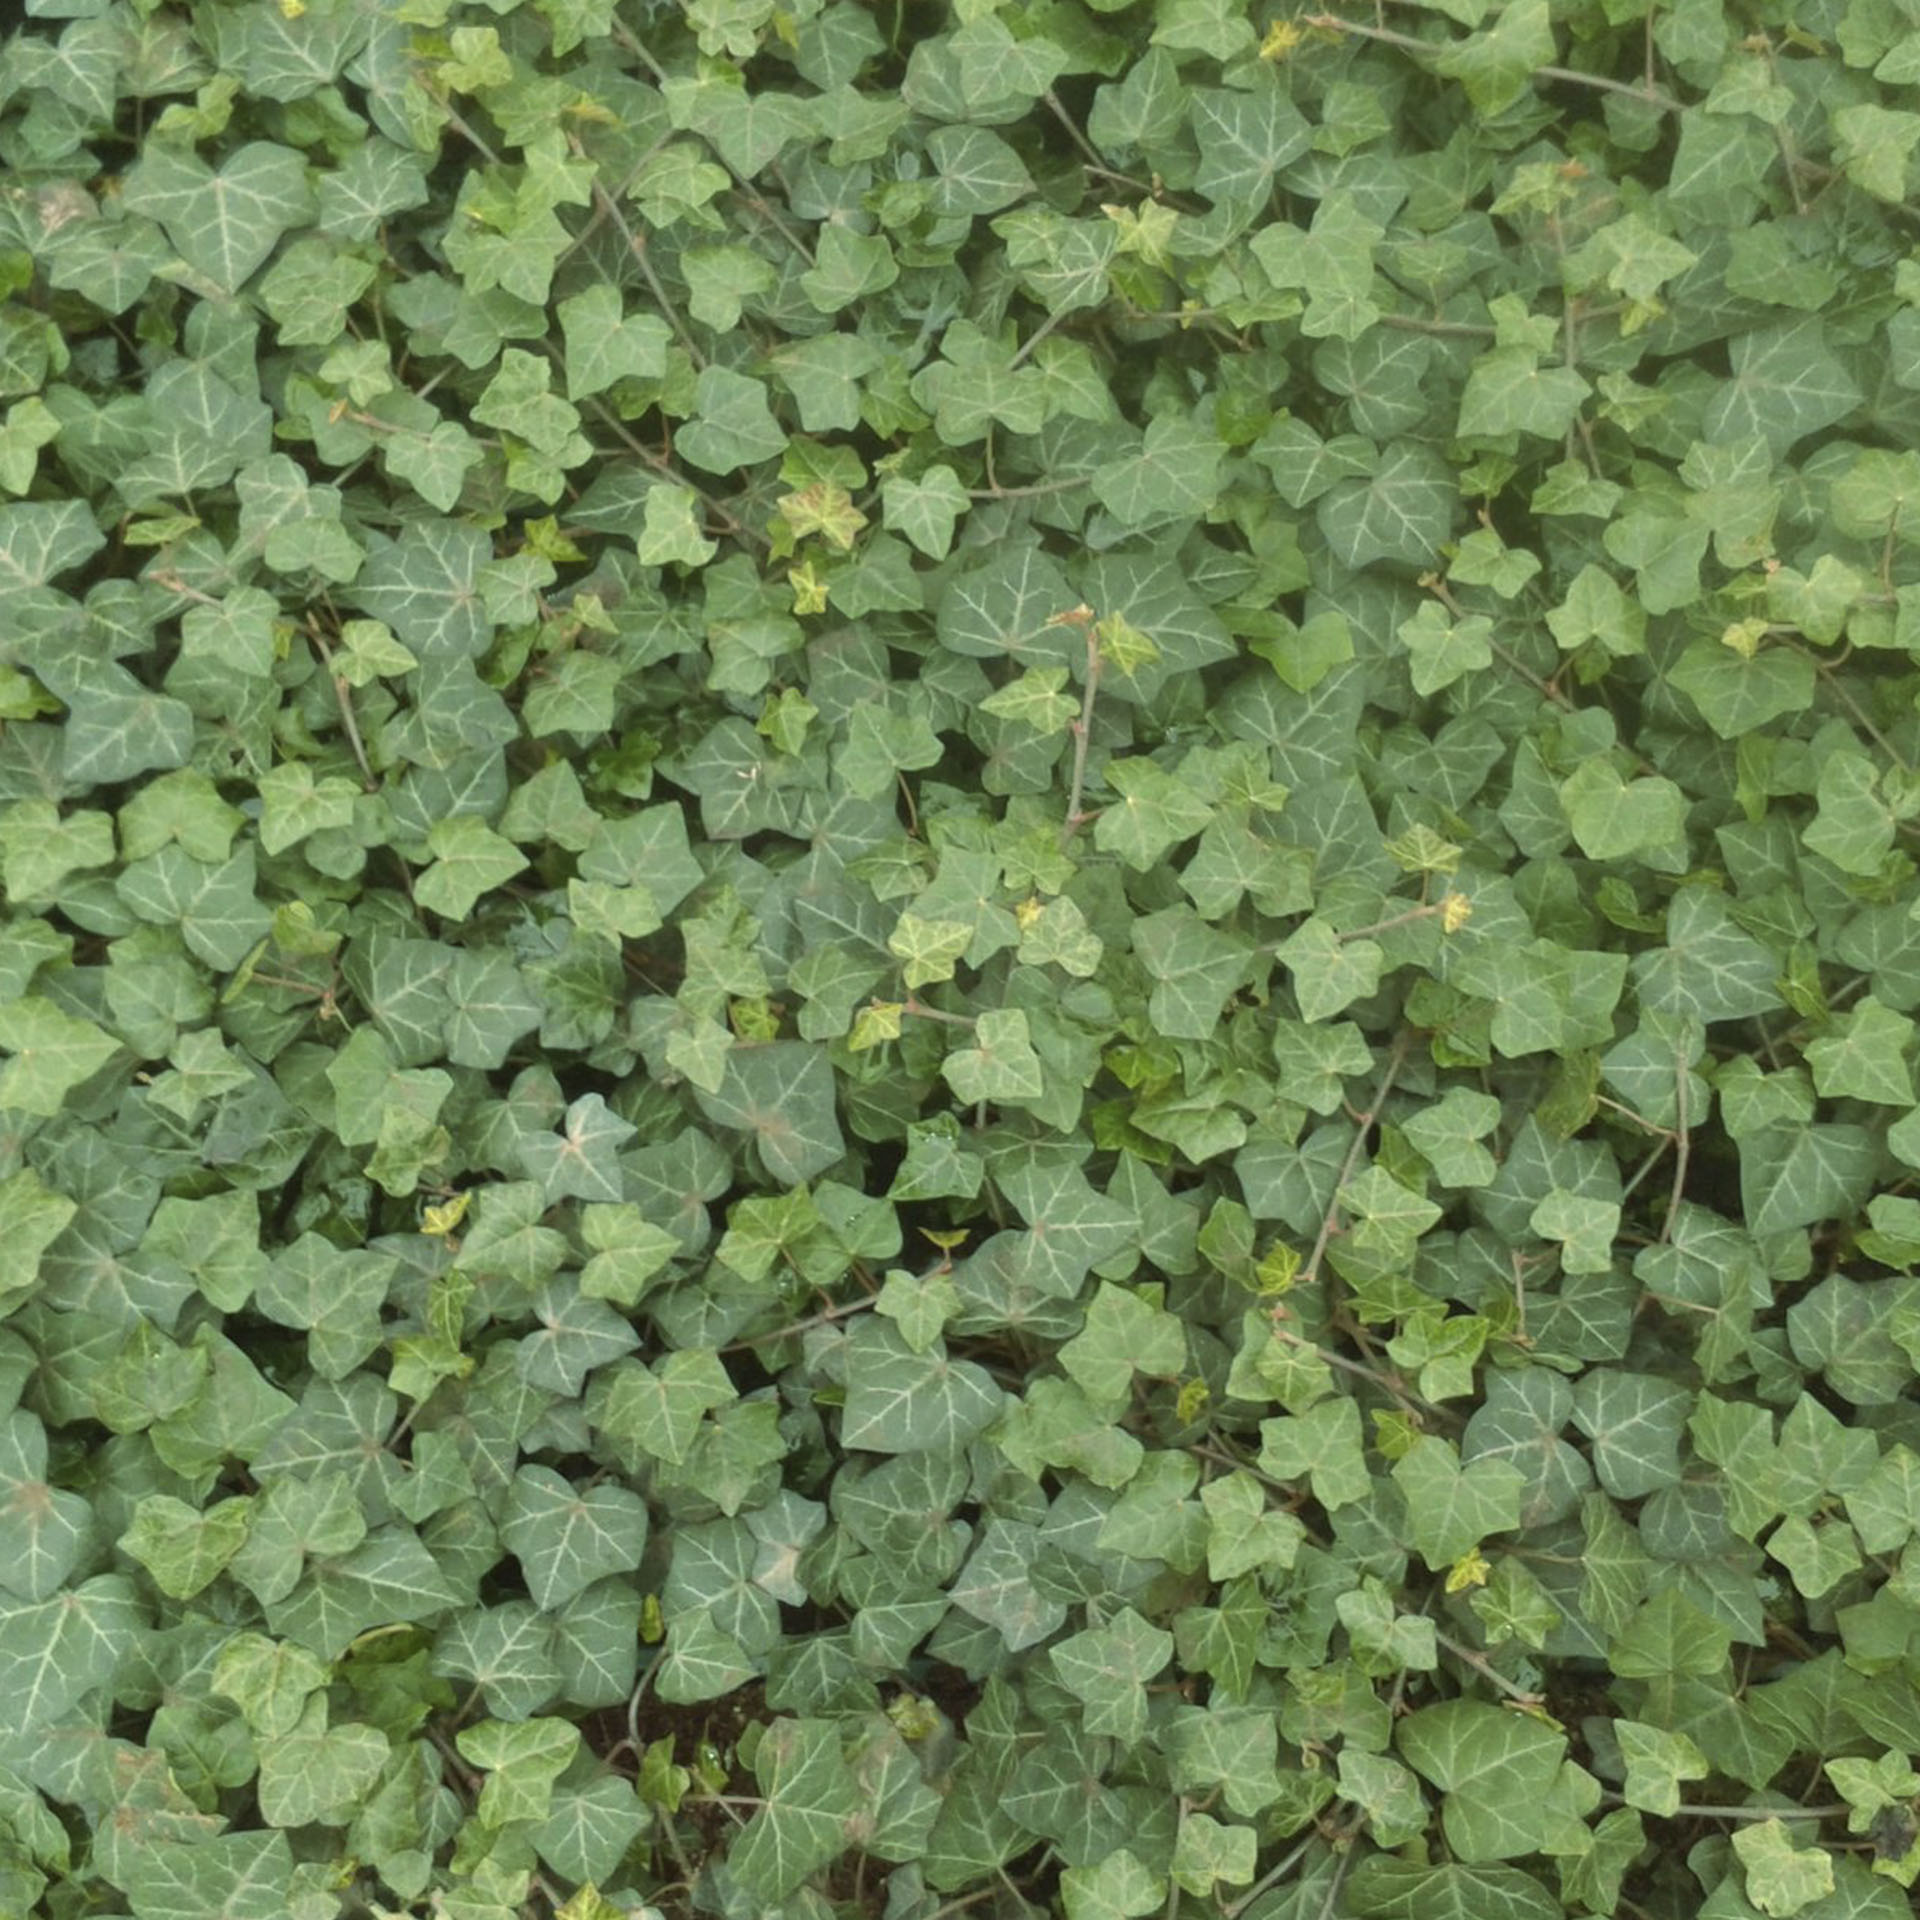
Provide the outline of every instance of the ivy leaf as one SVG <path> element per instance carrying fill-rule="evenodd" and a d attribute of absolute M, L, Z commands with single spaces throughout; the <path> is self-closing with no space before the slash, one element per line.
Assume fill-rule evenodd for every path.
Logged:
<path fill-rule="evenodd" d="M 1571 366 L 1541 367 L 1535 354 L 1519 347 L 1497 347 L 1481 356 L 1474 366 L 1461 401 L 1458 429 L 1463 436 L 1498 440 L 1512 434 L 1525 433 L 1553 440 L 1564 436 L 1593 388 Z"/>
<path fill-rule="evenodd" d="M 944 558 L 951 549 L 955 528 L 961 515 L 968 511 L 969 499 L 952 466 L 937 462 L 914 479 L 891 473 L 882 480 L 881 501 L 887 527 L 897 529 L 921 552 L 936 560 Z"/>
<path fill-rule="evenodd" d="M 648 1529 L 645 1503 L 622 1487 L 606 1486 L 578 1491 L 551 1469 L 528 1465 L 517 1472 L 510 1491 L 501 1530 L 502 1540 L 519 1560 L 534 1602 L 549 1613 L 563 1606 L 605 1574 L 629 1571 L 639 1564 Z"/>
<path fill-rule="evenodd" d="M 848 1446 L 894 1454 L 960 1446 L 990 1424 L 999 1412 L 1004 1396 L 988 1375 L 972 1363 L 948 1358 L 942 1343 L 916 1353 L 892 1325 L 878 1320 L 864 1322 L 849 1335 L 847 1347 L 847 1396 L 842 1422 L 842 1438 Z"/>
<path fill-rule="evenodd" d="M 1681 1782 L 1706 1778 L 1712 1770 L 1709 1762 L 1689 1735 L 1622 1718 L 1614 1723 L 1627 1768 L 1626 1796 L 1628 1804 L 1658 1816 L 1671 1817 L 1679 1808 Z"/>
<path fill-rule="evenodd" d="M 1827 343 L 1824 325 L 1816 315 L 1738 335 L 1729 348 L 1733 377 L 1710 399 L 1703 422 L 1707 436 L 1720 443 L 1759 434 L 1777 457 L 1806 436 L 1846 416 L 1862 399 L 1858 388 Z"/>
<path fill-rule="evenodd" d="M 1148 1008 L 1158 1030 L 1173 1039 L 1205 1040 L 1216 1028 L 1224 1002 L 1244 981 L 1249 956 L 1243 946 L 1205 924 L 1189 906 L 1175 906 L 1137 920 L 1134 927 L 1135 951 L 1154 985 Z"/>
<path fill-rule="evenodd" d="M 952 1050 L 941 1063 L 941 1071 L 960 1102 L 970 1105 L 988 1101 L 1017 1102 L 1039 1099 L 1046 1090 L 1041 1060 L 1032 1045 L 1027 1015 L 1018 1009 L 981 1012 L 973 1023 L 973 1045 Z"/>
<path fill-rule="evenodd" d="M 453 920 L 466 919 L 481 896 L 525 870 L 529 862 L 518 848 L 471 815 L 460 815 L 433 823 L 426 840 L 435 861 L 415 884 L 415 898 L 424 906 Z"/>
<path fill-rule="evenodd" d="M 1587 760 L 1560 788 L 1561 803 L 1580 849 L 1591 859 L 1609 861 L 1664 848 L 1683 838 L 1686 800 L 1673 781 L 1658 776 L 1625 780 L 1605 757 Z"/>
<path fill-rule="evenodd" d="M 239 1920 L 265 1920 L 269 1913 L 284 1913 L 288 1906 L 293 1863 L 285 1832 L 276 1830 L 212 1835 L 196 1834 L 188 1845 L 134 1844 L 128 1876 L 137 1880 L 138 1892 L 130 1897 L 136 1920 L 189 1920 L 189 1916 L 225 1911 Z"/>
<path fill-rule="evenodd" d="M 1061 1889 L 1064 1908 L 1069 1920 L 1135 1920 L 1161 1904 L 1165 1896 L 1165 1880 L 1152 1872 L 1128 1849 L 1122 1848 L 1094 1866 L 1068 1868 L 1062 1875 Z"/>
<path fill-rule="evenodd" d="M 70 1015 L 45 998 L 30 996 L 0 1007 L 0 1048 L 11 1056 L 0 1072 L 0 1106 L 47 1118 L 59 1112 L 68 1093 L 88 1080 L 119 1052 L 119 1043 L 90 1020 Z"/>
<path fill-rule="evenodd" d="M 1145 1684 L 1162 1670 L 1173 1654 L 1173 1635 L 1153 1626 L 1130 1608 L 1122 1608 L 1105 1625 L 1090 1629 L 1053 1646 L 1049 1656 L 1063 1686 L 1082 1702 L 1083 1726 L 1090 1735 L 1110 1735 L 1126 1743 L 1136 1742 L 1145 1730 L 1147 1710 Z"/>
<path fill-rule="evenodd" d="M 1221 88 L 1200 89 L 1193 96 L 1193 127 L 1202 162 L 1194 183 L 1197 190 L 1213 202 L 1243 209 L 1257 209 L 1270 191 L 1276 174 L 1309 149 L 1311 128 L 1279 85 L 1266 82 L 1247 91 Z"/>
<path fill-rule="evenodd" d="M 188 264 L 227 294 L 235 293 L 266 259 L 283 233 L 307 216 L 311 208 L 302 156 L 291 148 L 257 140 L 237 149 L 216 172 L 192 153 L 156 143 L 146 148 L 122 195 L 128 211 L 157 221 Z"/>
<path fill-rule="evenodd" d="M 488 1773 L 478 1804 L 482 1820 L 496 1828 L 514 1820 L 544 1821 L 550 1813 L 555 1780 L 569 1766 L 582 1741 L 579 1729 L 563 1719 L 541 1718 L 510 1723 L 492 1719 L 461 1729 L 454 1739 L 462 1757 Z"/>
<path fill-rule="evenodd" d="M 1453 525 L 1457 499 L 1443 468 L 1427 450 L 1407 441 L 1388 446 L 1374 466 L 1370 478 L 1340 482 L 1322 496 L 1315 510 L 1320 531 L 1344 567 L 1358 569 L 1386 559 L 1414 568 L 1429 567 Z"/>
<path fill-rule="evenodd" d="M 1785 715 L 1804 711 L 1813 701 L 1816 669 L 1811 657 L 1791 648 L 1771 647 L 1749 653 L 1712 641 L 1696 641 L 1685 650 L 1671 672 L 1671 682 L 1690 698 L 1714 732 L 1723 739 L 1735 739 Z"/>
<path fill-rule="evenodd" d="M 119 1575 L 99 1575 L 42 1601 L 13 1596 L 0 1599 L 0 1673 L 13 1706 L 12 1724 L 21 1734 L 31 1734 L 54 1725 L 92 1690 L 105 1685 L 135 1642 L 144 1614 L 129 1582 Z"/>
<path fill-rule="evenodd" d="M 1209 1520 L 1208 1549 L 1209 1577 L 1225 1581 L 1266 1566 L 1285 1571 L 1293 1566 L 1305 1537 L 1304 1527 L 1288 1513 L 1270 1510 L 1264 1490 L 1250 1476 L 1235 1472 L 1202 1488 L 1201 1499 Z"/>
<path fill-rule="evenodd" d="M 1519 1527 L 1522 1475 L 1509 1461 L 1480 1457 L 1462 1466 L 1451 1444 L 1428 1434 L 1394 1465 L 1393 1476 L 1406 1498 L 1413 1541 L 1432 1569 L 1451 1565 L 1494 1534 Z"/>
<path fill-rule="evenodd" d="M 1194 423 L 1169 414 L 1156 419 L 1147 427 L 1141 451 L 1096 469 L 1089 481 L 1096 498 L 1124 527 L 1135 528 L 1202 514 L 1214 499 L 1224 449 L 1216 437 Z"/>
<path fill-rule="evenodd" d="M 721 367 L 709 367 L 700 374 L 694 393 L 696 418 L 677 435 L 677 444 L 686 458 L 704 471 L 724 474 L 771 458 L 784 450 L 787 438 L 772 415 L 763 383 Z"/>
<path fill-rule="evenodd" d="M 1839 1215 L 1863 1199 L 1873 1173 L 1874 1151 L 1870 1136 L 1862 1129 L 1846 1125 L 1821 1125 L 1809 1128 L 1769 1125 L 1742 1140 L 1739 1148 L 1743 1207 L 1752 1230 L 1758 1234 L 1780 1232 Z"/>
<path fill-rule="evenodd" d="M 1619 1204 L 1554 1188 L 1534 1207 L 1528 1226 L 1544 1238 L 1562 1242 L 1562 1266 L 1569 1274 L 1606 1272 L 1611 1268 L 1613 1241 L 1619 1229 L 1621 1210 Z"/>
<path fill-rule="evenodd" d="M 1785 1821 L 1775 1818 L 1743 1826 L 1733 1834 L 1733 1850 L 1744 1870 L 1746 1891 L 1756 1907 L 1774 1920 L 1784 1920 L 1835 1891 L 1833 1856 L 1815 1847 L 1797 1847 Z"/>
<path fill-rule="evenodd" d="M 90 1509 L 78 1495 L 51 1487 L 46 1480 L 47 1449 L 44 1427 L 31 1414 L 15 1412 L 0 1439 L 0 1485 L 11 1489 L 4 1509 L 0 1509 L 0 1542 L 7 1550 L 4 1576 L 0 1584 L 26 1600 L 43 1600 L 57 1590 L 77 1562 L 90 1531 Z"/>
<path fill-rule="evenodd" d="M 37 1282 L 40 1256 L 63 1232 L 79 1211 L 76 1201 L 47 1187 L 31 1166 L 21 1168 L 0 1181 L 0 1298 L 26 1294 Z"/>
<path fill-rule="evenodd" d="M 1138 871 L 1145 871 L 1174 846 L 1198 833 L 1213 817 L 1211 808 L 1192 794 L 1186 784 L 1151 759 L 1109 762 L 1105 778 L 1123 798 L 1102 811 L 1094 830 L 1095 844 L 1104 852 L 1113 852 Z"/>
<path fill-rule="evenodd" d="M 1443 1792 L 1442 1822 L 1449 1844 L 1466 1865 L 1518 1858 L 1537 1850 L 1545 1829 L 1548 1797 L 1566 1752 L 1566 1735 L 1548 1725 L 1474 1700 L 1458 1699 L 1417 1711 L 1399 1724 L 1395 1741 L 1410 1766 Z"/>
<path fill-rule="evenodd" d="M 359 1722 L 331 1728 L 326 1697 L 318 1692 L 308 1698 L 300 1719 L 290 1731 L 269 1743 L 261 1754 L 258 1789 L 262 1816 L 275 1826 L 291 1828 L 316 1824 L 341 1825 L 370 1788 L 389 1757 L 389 1740 L 380 1730 Z"/>
<path fill-rule="evenodd" d="M 1481 615 L 1451 620 L 1437 602 L 1424 602 L 1416 615 L 1400 626 L 1397 635 L 1412 657 L 1411 675 L 1415 691 L 1424 697 L 1442 691 L 1468 673 L 1488 667 L 1493 659 L 1491 644 L 1492 623 Z"/>
<path fill-rule="evenodd" d="M 836 1114 L 832 1075 L 823 1052 L 805 1044 L 781 1042 L 730 1052 L 721 1082 L 714 1092 L 698 1091 L 696 1101 L 709 1119 L 749 1135 L 770 1174 L 786 1182 L 806 1181 L 834 1164 L 845 1149 Z"/>
<path fill-rule="evenodd" d="M 1914 1022 L 1884 1006 L 1870 994 L 1859 999 L 1830 1034 L 1809 1042 L 1805 1050 L 1817 1093 L 1827 1096 L 1856 1098 L 1906 1109 L 1913 1101 L 1912 1073 L 1904 1054 L 1913 1037 Z"/>
<path fill-rule="evenodd" d="M 1262 1421 L 1260 1470 L 1278 1479 L 1310 1478 L 1314 1498 L 1330 1510 L 1368 1498 L 1371 1483 L 1361 1444 L 1361 1425 L 1357 1406 L 1345 1396 L 1320 1401 L 1301 1415 Z"/>
<path fill-rule="evenodd" d="M 1379 1853 L 1361 1862 L 1349 1878 L 1346 1891 L 1355 1913 L 1367 1920 L 1558 1920 L 1563 1908 L 1537 1879 L 1518 1868 L 1450 1863 L 1438 1866 L 1416 1865 Z"/>
<path fill-rule="evenodd" d="M 1373 941 L 1357 938 L 1344 941 L 1330 923 L 1317 916 L 1308 919 L 1278 948 L 1279 955 L 1289 971 L 1302 1018 L 1311 1022 L 1327 1019 L 1376 991 L 1385 965 L 1384 950 Z"/>
<path fill-rule="evenodd" d="M 831 1720 L 780 1720 L 769 1727 L 756 1752 L 755 1770 L 766 1798 L 729 1852 L 733 1871 L 758 1899 L 781 1900 L 845 1848 L 856 1802 L 854 1780 L 842 1754 L 840 1730 Z"/>
<path fill-rule="evenodd" d="M 1690 1016 L 1708 1024 L 1768 1012 L 1782 1004 L 1776 983 L 1781 968 L 1765 948 L 1737 925 L 1725 899 L 1710 889 L 1683 886 L 1674 896 L 1668 908 L 1664 945 L 1637 956 L 1632 969 L 1641 1006 L 1652 1012 Z"/>

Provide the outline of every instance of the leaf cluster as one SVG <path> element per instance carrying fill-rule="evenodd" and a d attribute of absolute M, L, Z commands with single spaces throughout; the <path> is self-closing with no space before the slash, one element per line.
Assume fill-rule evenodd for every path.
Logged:
<path fill-rule="evenodd" d="M 1189 0 L 28 0 L 0 56 L 0 1910 L 58 1920 L 364 1916 L 1083 1920 L 1896 1920 L 1920 1871 L 1920 1106 L 1913 1081 L 1920 991 L 1920 277 L 1912 199 L 1920 25 L 1906 0 L 1440 0 L 1318 13 Z"/>

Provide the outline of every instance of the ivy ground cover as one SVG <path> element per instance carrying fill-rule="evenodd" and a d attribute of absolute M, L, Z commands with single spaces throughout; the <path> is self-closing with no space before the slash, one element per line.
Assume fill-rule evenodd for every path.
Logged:
<path fill-rule="evenodd" d="M 768 1920 L 1695 1920 L 1900 1920 L 1920 1872 L 1920 1108 L 1915 1092 L 1920 817 L 1920 8 L 1911 0 L 1456 0 L 1317 14 L 1221 0 L 26 0 L 0 53 L 0 1913 L 58 1920 Z"/>

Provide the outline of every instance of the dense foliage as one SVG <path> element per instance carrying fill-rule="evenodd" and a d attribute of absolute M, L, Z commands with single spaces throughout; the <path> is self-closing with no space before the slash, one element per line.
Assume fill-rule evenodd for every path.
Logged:
<path fill-rule="evenodd" d="M 167 1920 L 660 1914 L 1214 1920 L 1897 1920 L 1920 1869 L 1920 1114 L 1913 1077 L 1920 984 L 1920 262 L 1908 189 L 1920 136 L 1916 0 L 1474 0 L 1293 17 L 1227 0 L 31 0 L 0 56 L 0 1418 L 0 1912 Z"/>

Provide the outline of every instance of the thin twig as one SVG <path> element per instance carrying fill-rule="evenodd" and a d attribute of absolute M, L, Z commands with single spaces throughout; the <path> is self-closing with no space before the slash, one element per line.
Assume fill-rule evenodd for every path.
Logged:
<path fill-rule="evenodd" d="M 1236 1920 L 1239 1915 L 1283 1876 L 1302 1858 L 1320 1836 L 1315 1831 L 1295 1846 L 1272 1868 L 1257 1880 L 1239 1900 L 1220 1909 L 1224 1920 Z"/>
<path fill-rule="evenodd" d="M 1663 1130 L 1655 1144 L 1623 1187 L 1620 1196 L 1620 1203 L 1623 1207 L 1665 1153 L 1674 1140 L 1674 1135 Z"/>
<path fill-rule="evenodd" d="M 1009 370 L 1017 369 L 1049 334 L 1066 318 L 1068 309 L 1060 308 L 1054 310 L 1015 352 L 1008 364 Z"/>
<path fill-rule="evenodd" d="M 730 511 L 725 505 L 692 481 L 666 457 L 646 446 L 619 417 L 597 399 L 589 398 L 585 404 L 603 424 L 618 437 L 630 453 L 661 475 L 695 495 L 720 524 L 721 530 L 730 536 L 743 539 L 765 550 L 770 544 L 767 538 Z"/>
<path fill-rule="evenodd" d="M 1333 1876 L 1318 1916 L 1318 1920 L 1331 1920 L 1339 1905 L 1344 1881 L 1357 1855 L 1357 1850 L 1349 1844 L 1347 1850 L 1339 1855 Z"/>
<path fill-rule="evenodd" d="M 1055 90 L 1049 88 L 1043 96 L 1043 102 L 1065 130 L 1082 156 L 1093 168 L 1104 169 L 1104 156 L 1090 142 L 1078 127 L 1060 100 Z"/>
<path fill-rule="evenodd" d="M 1520 1704 L 1534 1706 L 1542 1703 L 1544 1696 L 1524 1689 L 1499 1672 L 1483 1654 L 1441 1632 L 1435 1628 L 1435 1640 L 1440 1647 L 1485 1679 L 1506 1697 Z"/>
<path fill-rule="evenodd" d="M 948 1916 L 965 1910 L 989 1898 L 997 1898 L 1000 1891 L 998 1887 L 990 1885 L 975 1890 L 946 1903 L 935 1910 L 928 1920 L 947 1920 Z"/>
<path fill-rule="evenodd" d="M 719 155 L 721 162 L 752 209 L 766 215 L 790 246 L 811 267 L 814 263 L 814 255 L 788 227 L 775 210 L 723 156 Z M 648 67 L 657 82 L 664 83 L 667 76 L 652 54 L 618 17 L 611 20 L 610 33 L 616 41 Z"/>
<path fill-rule="evenodd" d="M 1814 657 L 1820 681 L 1848 712 L 1865 733 L 1902 772 L 1913 772 L 1912 764 L 1896 748 L 1838 678 L 1836 671 L 1846 656 L 1832 662 L 1824 662 Z"/>
<path fill-rule="evenodd" d="M 499 154 L 458 111 L 442 99 L 437 103 L 447 115 L 449 122 L 490 164 L 501 165 Z"/>
<path fill-rule="evenodd" d="M 380 780 L 373 774 L 357 724 L 351 701 L 350 683 L 335 670 L 332 652 L 317 625 L 310 622 L 308 628 L 309 636 L 321 656 L 324 668 L 331 682 L 347 738 L 362 775 L 363 789 L 369 793 L 378 792 Z"/>
<path fill-rule="evenodd" d="M 1632 1108 L 1606 1096 L 1595 1093 L 1592 1097 L 1596 1103 L 1620 1115 L 1648 1132 L 1669 1140 L 1674 1138 L 1673 1130 L 1661 1126 L 1649 1120 Z"/>
<path fill-rule="evenodd" d="M 969 1028 L 976 1027 L 975 1017 L 950 1012 L 924 1003 L 910 996 L 901 1006 L 902 1014 Z"/>
<path fill-rule="evenodd" d="M 1424 40 L 1383 27 L 1366 25 L 1329 12 L 1304 16 L 1301 24 L 1371 40 L 1425 57 L 1448 54 L 1463 42 Z M 1625 82 L 1576 70 L 1549 65 L 1532 68 L 1530 77 L 1536 81 L 1561 82 L 1575 84 L 1628 97 L 1667 112 L 1682 112 L 1685 104 L 1660 89 Z"/>
<path fill-rule="evenodd" d="M 1652 106 L 1663 112 L 1678 113 L 1684 111 L 1686 104 L 1660 89 L 1627 83 L 1573 69 L 1547 65 L 1533 69 L 1531 77 L 1536 80 L 1569 83 L 1609 92 Z"/>
<path fill-rule="evenodd" d="M 1546 699 L 1564 710 L 1573 711 L 1574 702 L 1551 681 L 1542 677 L 1496 640 L 1489 638 L 1487 643 L 1491 651 L 1513 671 L 1530 684 Z"/>
<path fill-rule="evenodd" d="M 1410 1032 L 1402 1027 L 1366 1110 L 1355 1115 L 1354 1135 L 1338 1173 L 1309 1258 L 1298 1274 L 1298 1284 L 1310 1284 L 1318 1278 L 1320 1266 L 1336 1227 L 1340 1206 L 1340 1196 L 1363 1152 L 1367 1135 L 1377 1120 L 1405 1060 L 1410 1044 Z"/>
<path fill-rule="evenodd" d="M 697 369 L 703 369 L 709 363 L 692 337 L 647 255 L 645 238 L 636 233 L 604 186 L 595 178 L 591 189 L 596 207 L 613 223 L 621 235 L 630 256 L 638 266 L 656 304 Z M 584 157 L 584 149 L 578 137 L 568 135 L 569 150 L 577 157 Z"/>
<path fill-rule="evenodd" d="M 1394 313 L 1382 313 L 1376 323 L 1391 329 L 1434 335 L 1482 338 L 1496 338 L 1496 330 L 1493 326 L 1479 323 L 1424 318 L 1419 316 Z"/>
<path fill-rule="evenodd" d="M 1293 1498 L 1296 1490 L 1287 1483 L 1264 1473 L 1251 1463 L 1221 1448 L 1211 1446 L 1204 1442 L 1187 1443 L 1183 1450 L 1196 1457 L 1217 1463 L 1230 1469 L 1245 1473 L 1271 1490 Z"/>
<path fill-rule="evenodd" d="M 721 1353 L 747 1350 L 800 1334 L 873 1309 L 878 1301 L 870 1298 L 833 1307 L 809 1318 L 737 1340 L 719 1349 Z"/>
<path fill-rule="evenodd" d="M 1029 485 L 1008 487 L 995 486 L 966 490 L 969 499 L 1006 500 L 1045 497 L 1083 489 L 1091 484 L 1091 475 L 1084 475 Z"/>
<path fill-rule="evenodd" d="M 1330 1348 L 1322 1347 L 1275 1322 L 1272 1327 L 1273 1335 L 1284 1342 L 1316 1357 L 1326 1364 L 1368 1381 L 1388 1394 L 1406 1414 L 1417 1415 L 1423 1413 L 1446 1416 L 1448 1411 L 1407 1388 L 1392 1376 Z"/>
<path fill-rule="evenodd" d="M 596 203 L 589 212 L 589 216 L 577 232 L 572 233 L 555 261 L 556 270 L 563 264 L 596 233 L 607 217 L 604 208 Z M 618 187 L 612 190 L 610 197 L 616 204 L 628 192 L 655 155 L 670 143 L 672 136 L 671 131 L 661 135 L 641 156 Z"/>
<path fill-rule="evenodd" d="M 1813 1806 L 1745 1807 L 1704 1804 L 1682 1804 L 1670 1815 L 1660 1817 L 1676 1819 L 1695 1817 L 1743 1821 L 1764 1821 L 1772 1819 L 1823 1819 L 1847 1814 L 1852 1810 L 1847 1803 L 1827 1803 Z M 1615 1790 L 1603 1790 L 1601 1799 L 1612 1805 L 1624 1806 L 1629 1804 L 1625 1796 Z"/>
<path fill-rule="evenodd" d="M 1445 910 L 1445 902 L 1432 902 L 1418 905 L 1398 914 L 1366 926 L 1336 933 L 1336 939 L 1341 942 L 1371 937 L 1418 921 L 1441 916 Z"/>
<path fill-rule="evenodd" d="M 1082 808 L 1092 717 L 1102 662 L 1098 636 L 1089 618 L 1086 633 L 1087 656 L 1085 685 L 1080 715 L 1073 725 L 1074 746 L 1068 807 L 1059 842 L 1063 851 L 1087 817 Z"/>
<path fill-rule="evenodd" d="M 1683 1045 L 1676 1050 L 1676 1089 L 1675 1162 L 1668 1206 L 1659 1237 L 1661 1244 L 1670 1241 L 1684 1194 L 1688 1173 L 1691 1147 L 1690 1132 L 1690 1064 Z"/>

